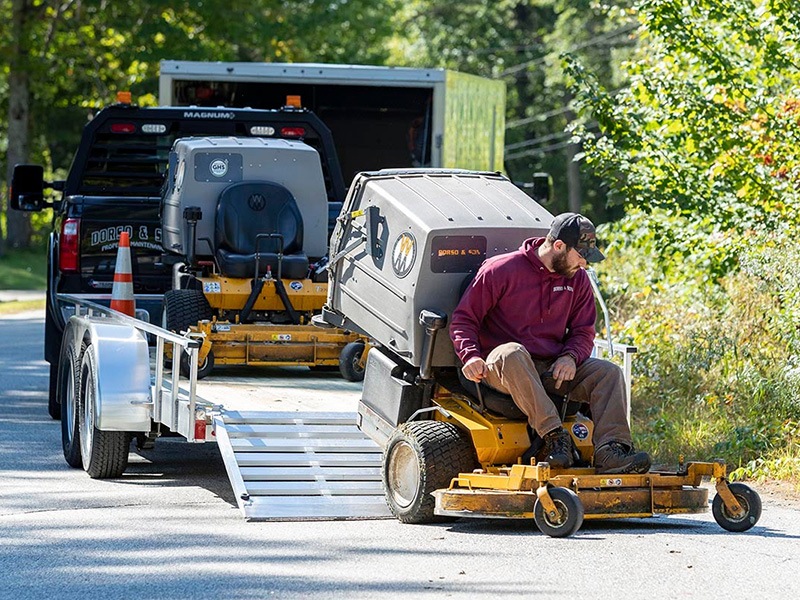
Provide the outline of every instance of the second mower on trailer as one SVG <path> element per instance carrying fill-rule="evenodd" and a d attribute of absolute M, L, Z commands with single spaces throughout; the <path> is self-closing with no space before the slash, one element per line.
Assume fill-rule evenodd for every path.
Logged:
<path fill-rule="evenodd" d="M 198 378 L 208 376 L 215 364 L 276 366 L 303 365 L 314 368 L 339 369 L 346 380 L 361 380 L 366 338 L 342 328 L 322 329 L 311 325 L 311 316 L 320 312 L 327 294 L 328 277 L 326 269 L 329 225 L 329 196 L 325 178 L 341 177 L 337 168 L 323 169 L 319 151 L 301 139 L 266 137 L 204 137 L 178 139 L 172 149 L 162 203 L 163 248 L 183 259 L 174 266 L 173 288 L 164 297 L 163 328 L 200 338 Z M 290 133 L 299 138 L 306 130 L 296 126 Z M 334 152 L 332 147 L 318 146 L 322 152 Z M 317 131 L 325 127 L 316 119 Z"/>

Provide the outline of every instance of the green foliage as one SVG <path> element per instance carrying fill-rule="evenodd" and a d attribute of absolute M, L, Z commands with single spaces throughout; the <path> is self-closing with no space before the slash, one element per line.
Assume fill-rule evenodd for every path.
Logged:
<path fill-rule="evenodd" d="M 754 460 L 781 455 L 794 444 L 797 451 L 797 423 L 800 419 L 800 402 L 797 391 L 800 380 L 800 340 L 797 333 L 799 274 L 797 269 L 772 270 L 770 262 L 800 260 L 800 252 L 784 245 L 774 259 L 766 260 L 754 253 L 742 256 L 743 268 L 727 276 L 716 286 L 688 291 L 688 285 L 667 288 L 631 299 L 618 316 L 627 312 L 625 336 L 634 339 L 640 351 L 634 364 L 634 415 L 640 444 L 654 452 L 662 460 L 676 460 L 679 455 L 705 459 L 722 457 L 735 466 Z M 787 294 L 774 288 L 778 278 Z"/>
<path fill-rule="evenodd" d="M 586 120 L 597 120 L 602 134 L 593 136 L 585 125 L 574 129 L 586 142 L 586 159 L 606 181 L 615 200 L 647 211 L 656 207 L 709 218 L 709 225 L 741 231 L 760 225 L 771 227 L 787 220 L 797 221 L 799 198 L 796 184 L 800 175 L 800 97 L 800 52 L 797 27 L 800 11 L 795 4 L 758 0 L 705 0 L 689 3 L 678 0 L 647 0 L 640 3 L 642 48 L 627 66 L 629 85 L 617 94 L 610 93 L 574 57 L 567 57 L 567 67 Z"/>
<path fill-rule="evenodd" d="M 394 48 L 393 61 L 405 61 L 424 66 L 439 66 L 490 77 L 502 78 L 508 85 L 506 148 L 506 170 L 513 179 L 527 182 L 535 171 L 553 174 L 556 190 L 556 205 L 550 209 L 557 212 L 567 208 L 569 163 L 575 148 L 565 127 L 575 117 L 570 104 L 572 96 L 566 85 L 559 58 L 560 52 L 570 48 L 598 73 L 605 84 L 615 87 L 620 85 L 618 65 L 631 43 L 631 16 L 622 8 L 629 2 L 616 2 L 617 8 L 609 10 L 596 0 L 468 0 L 457 3 L 448 3 L 441 0 L 415 0 L 407 4 L 397 18 L 403 25 L 403 41 Z M 581 187 L 581 209 L 599 222 L 609 220 L 604 193 L 596 177 L 585 169 L 570 185 Z"/>
<path fill-rule="evenodd" d="M 390 56 L 387 41 L 396 31 L 392 17 L 397 10 L 398 0 L 336 0 L 332 2 L 263 0 L 206 0 L 202 2 L 153 0 L 129 3 L 88 0 L 65 2 L 45 0 L 27 3 L 27 25 L 20 31 L 0 27 L 0 56 L 11 56 L 14 44 L 22 44 L 24 59 L 19 67 L 28 73 L 31 89 L 30 162 L 45 163 L 50 170 L 67 168 L 82 128 L 94 110 L 115 100 L 116 91 L 132 90 L 135 103 L 155 105 L 159 64 L 162 59 L 247 61 L 382 63 Z M 0 63 L 0 151 L 5 155 L 8 89 L 7 84 L 11 65 L 6 62 Z M 0 16 L 10 23 L 12 0 L 0 0 Z M 0 186 L 4 187 L 5 167 L 0 173 Z"/>
<path fill-rule="evenodd" d="M 600 230 L 608 245 L 608 260 L 600 267 L 615 318 L 626 340 L 640 347 L 635 366 L 634 418 L 640 444 L 661 459 L 725 457 L 740 476 L 753 475 L 780 464 L 783 476 L 793 477 L 789 464 L 798 457 L 800 350 L 800 273 L 795 232 L 800 221 L 800 8 L 796 3 L 779 0 L 642 0 L 638 5 L 641 46 L 625 67 L 630 85 L 617 92 L 609 91 L 584 63 L 571 56 L 564 57 L 584 121 L 573 129 L 584 141 L 585 161 L 605 180 L 611 200 L 626 207 L 625 218 Z"/>
<path fill-rule="evenodd" d="M 26 251 L 13 251 L 0 258 L 0 289 L 7 290 L 44 290 L 46 286 L 46 257 L 43 249 Z"/>

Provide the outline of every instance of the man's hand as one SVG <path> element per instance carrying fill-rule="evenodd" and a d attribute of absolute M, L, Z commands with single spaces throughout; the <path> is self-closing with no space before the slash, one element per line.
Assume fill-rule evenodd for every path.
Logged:
<path fill-rule="evenodd" d="M 563 381 L 571 381 L 575 376 L 577 368 L 574 359 L 569 355 L 562 355 L 553 364 L 551 368 L 555 384 L 556 389 L 559 389 Z"/>
<path fill-rule="evenodd" d="M 488 376 L 488 367 L 483 359 L 479 357 L 472 357 L 462 368 L 462 372 L 467 379 L 474 382 L 479 382 Z M 574 363 L 573 365 L 573 375 L 574 373 Z"/>

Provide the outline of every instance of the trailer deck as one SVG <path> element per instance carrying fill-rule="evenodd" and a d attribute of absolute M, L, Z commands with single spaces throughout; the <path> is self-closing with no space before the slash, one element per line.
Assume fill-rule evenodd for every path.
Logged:
<path fill-rule="evenodd" d="M 179 434 L 192 443 L 217 442 L 241 512 L 248 519 L 300 519 L 375 518 L 390 517 L 381 486 L 381 448 L 358 429 L 356 420 L 361 384 L 342 380 L 337 373 L 303 367 L 277 368 L 242 367 L 220 370 L 218 375 L 199 382 L 197 378 L 198 352 L 201 342 L 197 334 L 178 335 L 150 324 L 146 314 L 137 320 L 77 296 L 61 295 L 59 300 L 71 308 L 59 366 L 59 397 L 63 407 L 62 432 L 66 431 L 65 458 L 72 467 L 82 467 L 94 478 L 120 478 L 126 467 L 130 434 L 136 434 L 149 447 L 165 431 Z M 181 378 L 179 366 L 183 352 L 189 353 L 190 377 Z M 171 348 L 171 366 L 165 366 L 165 349 Z"/>
<path fill-rule="evenodd" d="M 211 434 L 218 444 L 239 507 L 244 517 L 250 520 L 286 519 L 388 518 L 390 514 L 383 495 L 380 472 L 382 449 L 358 429 L 356 421 L 361 384 L 343 380 L 335 373 L 316 372 L 302 367 L 292 368 L 240 368 L 223 370 L 197 384 L 197 401 L 213 408 L 213 428 Z"/>

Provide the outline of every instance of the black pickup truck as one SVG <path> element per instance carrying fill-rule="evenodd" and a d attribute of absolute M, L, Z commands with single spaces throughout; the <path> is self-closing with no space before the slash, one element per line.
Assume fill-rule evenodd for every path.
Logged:
<path fill-rule="evenodd" d="M 161 191 L 167 169 L 170 150 L 176 138 L 206 136 L 272 137 L 302 140 L 317 150 L 320 156 L 330 204 L 331 225 L 338 213 L 346 191 L 329 129 L 311 111 L 288 107 L 277 110 L 181 107 L 142 108 L 127 104 L 115 104 L 102 110 L 86 125 L 66 180 L 48 183 L 43 180 L 43 167 L 36 165 L 16 165 L 8 198 L 12 209 L 37 212 L 48 206 L 53 207 L 53 221 L 47 249 L 48 273 L 45 332 L 45 358 L 50 364 L 50 391 L 48 407 L 52 418 L 60 418 L 60 408 L 55 393 L 61 337 L 70 310 L 59 301 L 58 294 L 69 294 L 108 305 L 112 288 L 119 233 L 126 230 L 130 235 L 134 286 L 137 307 L 148 311 L 151 321 L 160 325 L 163 293 L 170 289 L 174 258 L 166 256 L 162 248 L 159 212 Z M 49 202 L 45 200 L 44 189 L 52 189 L 61 193 Z"/>

